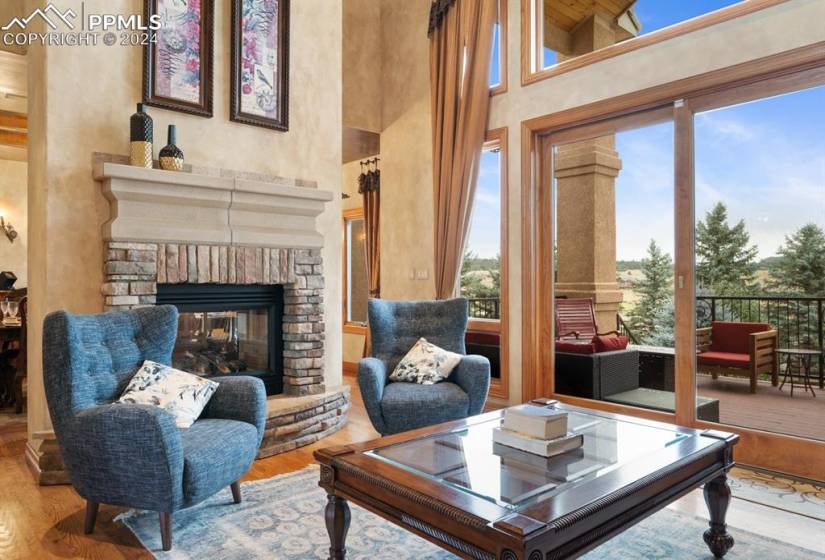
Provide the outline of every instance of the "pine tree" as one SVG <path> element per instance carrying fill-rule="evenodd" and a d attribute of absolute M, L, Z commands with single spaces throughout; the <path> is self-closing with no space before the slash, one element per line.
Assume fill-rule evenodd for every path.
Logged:
<path fill-rule="evenodd" d="M 734 227 L 729 226 L 727 218 L 727 210 L 724 204 L 719 202 L 706 215 L 704 221 L 698 221 L 696 228 L 696 278 L 699 291 L 717 295 L 734 295 L 748 292 L 753 286 L 753 279 L 756 268 L 757 247 L 750 244 L 750 236 L 746 230 L 744 220 L 740 220 Z"/>
<path fill-rule="evenodd" d="M 636 290 L 640 295 L 640 299 L 629 315 L 630 328 L 640 342 L 645 341 L 656 327 L 656 317 L 667 305 L 673 294 L 673 263 L 670 255 L 662 251 L 655 241 L 651 239 L 647 251 L 647 258 L 642 260 L 643 279 L 638 282 Z"/>
<path fill-rule="evenodd" d="M 779 260 L 771 271 L 771 275 L 774 279 L 772 287 L 785 293 L 791 293 L 809 296 L 825 296 L 825 233 L 819 226 L 809 222 L 792 235 L 785 237 L 785 244 L 778 250 Z"/>

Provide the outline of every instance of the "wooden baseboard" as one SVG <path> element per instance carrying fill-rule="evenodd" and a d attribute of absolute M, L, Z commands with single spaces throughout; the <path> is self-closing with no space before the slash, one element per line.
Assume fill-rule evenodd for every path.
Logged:
<path fill-rule="evenodd" d="M 344 361 L 342 365 L 343 375 L 347 376 L 351 376 L 353 377 L 357 375 L 358 369 L 358 362 L 350 362 Z"/>
<path fill-rule="evenodd" d="M 42 486 L 71 484 L 56 440 L 52 434 L 51 438 L 43 437 L 38 450 L 33 441 L 27 441 L 25 449 L 25 458 L 28 467 L 38 484 Z"/>

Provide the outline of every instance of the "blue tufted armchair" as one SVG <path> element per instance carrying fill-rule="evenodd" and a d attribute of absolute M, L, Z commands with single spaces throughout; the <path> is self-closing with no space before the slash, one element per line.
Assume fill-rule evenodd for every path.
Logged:
<path fill-rule="evenodd" d="M 482 413 L 490 382 L 490 362 L 482 356 L 465 355 L 446 381 L 431 385 L 402 382 L 392 382 L 387 378 L 399 362 L 421 336 L 443 349 L 462 354 L 466 353 L 464 340 L 468 317 L 468 303 L 466 299 L 455 299 L 439 301 L 416 301 L 398 302 L 371 298 L 368 303 L 368 315 L 373 357 L 365 358 L 359 361 L 358 382 L 368 415 L 375 429 L 384 436 Z"/>
<path fill-rule="evenodd" d="M 178 429 L 172 415 L 154 406 L 114 403 L 145 359 L 169 365 L 177 331 L 177 310 L 169 305 L 90 315 L 77 315 L 61 311 L 49 314 L 44 321 L 43 344 L 44 383 L 50 414 L 68 473 L 75 489 L 87 502 L 85 531 L 92 533 L 99 503 L 159 511 L 163 549 L 171 550 L 171 513 L 197 504 L 229 484 L 236 504 L 241 500 L 239 480 L 252 464 L 262 438 L 266 413 L 266 397 L 262 380 L 249 377 L 224 378 L 199 419 L 189 428 Z"/>

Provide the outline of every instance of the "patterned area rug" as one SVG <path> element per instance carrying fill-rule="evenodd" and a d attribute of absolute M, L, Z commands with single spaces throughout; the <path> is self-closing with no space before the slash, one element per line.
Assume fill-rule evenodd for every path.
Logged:
<path fill-rule="evenodd" d="M 825 521 L 825 487 L 811 482 L 803 482 L 794 480 L 778 475 L 738 468 L 734 468 L 730 473 L 729 482 L 735 497 L 802 515 Z"/>
<path fill-rule="evenodd" d="M 326 498 L 324 491 L 317 486 L 318 467 L 309 467 L 297 472 L 243 485 L 244 501 L 239 505 L 233 504 L 228 489 L 193 508 L 179 512 L 173 518 L 173 550 L 167 553 L 161 551 L 157 513 L 124 513 L 121 518 L 143 544 L 161 560 L 191 560 L 200 559 L 227 560 L 303 560 L 326 559 L 329 545 L 323 514 Z M 704 520 L 665 509 L 584 556 L 585 560 L 646 560 L 663 559 L 708 560 L 712 558 L 700 537 L 707 526 Z M 348 560 L 371 560 L 389 558 L 396 560 L 453 560 L 455 556 L 359 507 L 352 507 L 352 520 L 347 540 Z M 825 560 L 824 556 L 737 529 L 732 532 L 737 543 L 726 560 L 778 558 L 800 560 Z"/>

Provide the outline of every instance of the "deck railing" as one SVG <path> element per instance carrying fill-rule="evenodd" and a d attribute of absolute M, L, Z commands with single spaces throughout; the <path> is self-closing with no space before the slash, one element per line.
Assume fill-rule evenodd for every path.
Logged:
<path fill-rule="evenodd" d="M 697 296 L 697 327 L 709 326 L 713 320 L 728 321 L 751 321 L 768 323 L 778 330 L 778 344 L 783 347 L 799 347 L 823 350 L 825 346 L 825 297 L 785 296 Z M 500 298 L 469 298 L 470 318 L 500 319 Z M 634 338 L 621 317 L 617 315 L 617 326 L 619 331 Z"/>
<path fill-rule="evenodd" d="M 469 298 L 469 315 L 471 318 L 486 319 L 500 319 L 500 298 Z"/>
<path fill-rule="evenodd" d="M 798 347 L 822 350 L 824 346 L 825 320 L 823 313 L 825 306 L 825 298 L 819 297 L 789 296 L 697 296 L 697 326 L 710 326 L 711 321 L 747 321 L 768 323 L 778 331 L 778 345 L 785 347 Z"/>

